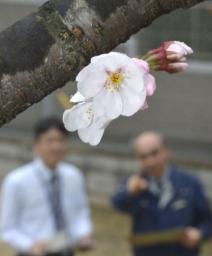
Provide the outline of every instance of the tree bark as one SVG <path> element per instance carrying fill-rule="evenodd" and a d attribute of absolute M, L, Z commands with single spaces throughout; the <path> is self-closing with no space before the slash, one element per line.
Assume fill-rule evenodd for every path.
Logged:
<path fill-rule="evenodd" d="M 89 61 L 91 57 L 111 50 L 120 43 L 125 41 L 133 34 L 142 28 L 147 26 L 158 17 L 164 14 L 169 13 L 179 8 L 188 8 L 204 0 L 50 0 L 38 9 L 38 11 L 22 19 L 4 31 L 0 33 L 0 126 L 10 121 L 19 113 L 23 111 L 33 104 L 39 101 L 56 89 L 63 86 L 68 80 L 74 80 L 76 75 Z"/>

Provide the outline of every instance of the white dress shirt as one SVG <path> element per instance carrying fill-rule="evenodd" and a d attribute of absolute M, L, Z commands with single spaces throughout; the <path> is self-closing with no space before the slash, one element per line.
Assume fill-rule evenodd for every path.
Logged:
<path fill-rule="evenodd" d="M 1 229 L 1 239 L 8 243 L 19 252 L 27 252 L 35 241 L 47 240 L 56 235 L 56 231 L 54 223 L 54 219 L 47 193 L 47 187 L 51 177 L 52 171 L 47 168 L 40 159 L 37 159 L 32 162 L 14 171 L 7 176 L 3 183 L 2 190 L 0 227 Z M 78 239 L 91 234 L 92 228 L 90 218 L 90 214 L 87 202 L 83 180 L 83 178 L 79 170 L 75 166 L 60 162 L 56 169 L 59 175 L 61 182 L 61 200 L 65 225 L 65 232 L 71 244 L 75 243 Z"/>

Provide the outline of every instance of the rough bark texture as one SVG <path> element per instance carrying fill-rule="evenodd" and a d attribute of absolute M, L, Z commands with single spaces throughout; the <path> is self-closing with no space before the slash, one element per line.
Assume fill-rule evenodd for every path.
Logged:
<path fill-rule="evenodd" d="M 50 0 L 38 9 L 38 11 L 24 18 L 7 29 L 0 34 L 0 126 L 10 121 L 18 114 L 56 89 L 63 86 L 68 81 L 74 79 L 76 75 L 89 61 L 92 56 L 109 51 L 120 43 L 125 41 L 134 33 L 142 28 L 147 26 L 158 17 L 179 8 L 188 8 L 204 0 Z"/>

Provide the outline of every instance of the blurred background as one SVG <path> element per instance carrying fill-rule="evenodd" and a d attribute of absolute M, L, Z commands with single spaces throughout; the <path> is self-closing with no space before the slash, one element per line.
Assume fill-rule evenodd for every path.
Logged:
<path fill-rule="evenodd" d="M 128 232 L 128 222 L 115 214 L 108 206 L 108 199 L 114 191 L 115 187 L 122 177 L 131 173 L 135 168 L 131 147 L 132 138 L 143 130 L 155 130 L 164 134 L 173 153 L 173 161 L 188 168 L 202 179 L 210 199 L 212 201 L 212 104 L 211 96 L 212 90 L 212 1 L 207 1 L 189 10 L 179 10 L 159 18 L 151 25 L 134 36 L 126 43 L 119 46 L 116 50 L 124 52 L 131 56 L 141 55 L 148 50 L 159 46 L 162 41 L 173 40 L 184 41 L 194 49 L 194 53 L 190 60 L 190 68 L 184 73 L 180 75 L 170 75 L 163 73 L 156 73 L 157 85 L 157 90 L 155 94 L 149 101 L 149 108 L 144 112 L 138 113 L 130 119 L 122 118 L 117 120 L 108 128 L 100 145 L 94 148 L 81 143 L 76 134 L 71 134 L 70 143 L 70 153 L 67 160 L 79 166 L 84 172 L 86 179 L 88 191 L 94 210 L 94 220 L 96 224 L 96 236 L 100 243 L 96 252 L 90 255 L 104 255 L 108 253 L 114 254 L 114 250 L 122 256 L 128 255 L 128 248 L 125 238 Z M 64 110 L 58 99 L 60 93 L 65 92 L 68 96 L 76 91 L 76 84 L 68 83 L 65 87 L 53 93 L 42 101 L 21 114 L 14 120 L 0 129 L 0 172 L 1 178 L 12 169 L 32 159 L 31 149 L 32 133 L 32 127 L 39 118 L 51 115 L 56 115 L 61 118 Z M 45 1 L 37 0 L 0 0 L 0 30 L 4 29 L 22 17 L 33 11 Z M 207 246 L 203 255 L 211 256 L 212 250 Z M 122 234 L 113 229 L 114 225 L 123 230 Z"/>

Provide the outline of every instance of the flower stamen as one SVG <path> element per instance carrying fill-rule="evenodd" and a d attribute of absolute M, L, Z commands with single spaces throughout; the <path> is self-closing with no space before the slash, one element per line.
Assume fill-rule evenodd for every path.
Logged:
<path fill-rule="evenodd" d="M 121 71 L 117 71 L 115 72 L 108 72 L 108 77 L 106 81 L 105 88 L 113 92 L 119 91 L 124 78 L 124 76 L 122 72 Z"/>
<path fill-rule="evenodd" d="M 93 110 L 91 106 L 89 106 L 86 111 L 86 114 L 89 120 L 92 120 L 94 115 Z"/>

